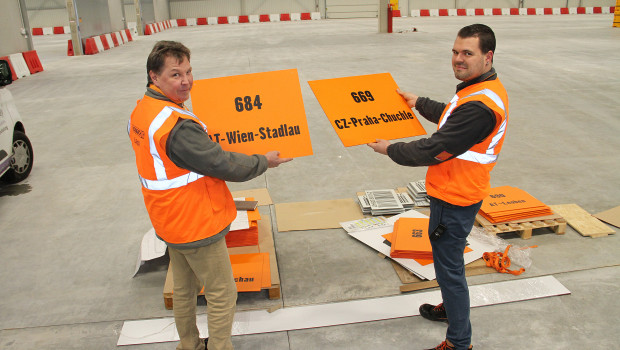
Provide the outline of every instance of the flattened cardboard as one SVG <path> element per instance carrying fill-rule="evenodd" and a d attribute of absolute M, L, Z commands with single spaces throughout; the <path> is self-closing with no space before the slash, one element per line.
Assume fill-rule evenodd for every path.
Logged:
<path fill-rule="evenodd" d="M 262 288 L 268 288 L 272 286 L 271 277 L 271 273 L 270 260 L 269 253 L 260 253 L 263 257 L 263 265 L 262 263 L 263 268 L 261 272 L 262 276 L 261 285 Z"/>
<path fill-rule="evenodd" d="M 275 204 L 278 231 L 282 232 L 300 230 L 327 229 L 334 228 L 341 228 L 340 223 L 341 222 L 363 219 L 364 217 L 358 204 L 353 198 L 328 200 L 309 202 L 300 202 Z"/>
<path fill-rule="evenodd" d="M 437 287 L 438 285 L 437 280 L 432 280 L 430 281 L 421 279 L 414 274 L 403 267 L 395 261 L 391 260 L 391 263 L 396 273 L 403 284 L 400 288 L 400 292 L 407 292 L 431 288 Z M 467 277 L 485 274 L 496 273 L 498 272 L 493 267 L 487 267 L 483 259 L 479 259 L 465 266 L 465 274 Z"/>
<path fill-rule="evenodd" d="M 237 210 L 242 210 L 251 211 L 256 209 L 258 205 L 258 201 L 252 200 L 235 200 L 235 205 Z"/>
<path fill-rule="evenodd" d="M 620 206 L 616 207 L 593 215 L 598 219 L 616 227 L 620 228 Z"/>
<path fill-rule="evenodd" d="M 258 202 L 258 206 L 270 205 L 274 203 L 273 202 L 267 189 L 265 188 L 261 188 L 257 189 L 253 189 L 236 191 L 231 192 L 233 198 L 244 197 L 252 197 Z"/>
<path fill-rule="evenodd" d="M 248 254 L 259 253 L 260 251 L 258 244 L 253 246 L 249 246 L 231 247 L 228 248 L 229 255 L 244 254 Z M 259 234 L 260 236 L 260 232 L 259 230 Z"/>
<path fill-rule="evenodd" d="M 272 285 L 279 285 L 280 283 L 275 248 L 273 238 L 271 222 L 270 217 L 264 216 L 262 220 L 258 221 L 259 239 L 259 251 L 269 253 L 271 276 L 271 281 Z"/>

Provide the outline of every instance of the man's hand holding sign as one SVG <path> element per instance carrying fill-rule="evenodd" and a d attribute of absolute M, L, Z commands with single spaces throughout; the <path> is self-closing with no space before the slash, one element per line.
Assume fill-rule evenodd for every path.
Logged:
<path fill-rule="evenodd" d="M 387 148 L 391 143 L 384 139 L 378 139 L 374 142 L 371 142 L 367 144 L 370 147 L 376 152 L 382 154 L 387 155 Z M 395 90 L 405 101 L 410 108 L 414 107 L 417 100 L 418 96 L 408 92 L 403 92 L 399 89 Z"/>

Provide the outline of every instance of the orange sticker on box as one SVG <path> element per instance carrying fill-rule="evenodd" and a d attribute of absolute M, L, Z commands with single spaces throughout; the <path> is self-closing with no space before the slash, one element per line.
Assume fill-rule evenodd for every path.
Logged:
<path fill-rule="evenodd" d="M 378 139 L 390 140 L 427 134 L 411 109 L 396 91 L 398 87 L 389 73 L 376 74 L 312 81 L 308 82 L 331 124 L 345 147 L 374 142 Z"/>
<path fill-rule="evenodd" d="M 208 133 L 212 140 L 219 143 L 224 150 L 248 154 L 263 154 L 269 151 L 279 151 L 281 157 L 299 157 L 313 154 L 297 69 L 284 70 L 199 80 L 195 81 L 191 93 L 192 106 L 194 113 L 206 124 Z"/>

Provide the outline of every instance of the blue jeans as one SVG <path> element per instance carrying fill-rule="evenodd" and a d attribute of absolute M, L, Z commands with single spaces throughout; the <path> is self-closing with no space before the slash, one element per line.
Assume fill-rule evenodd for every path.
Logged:
<path fill-rule="evenodd" d="M 439 240 L 431 241 L 436 278 L 440 288 L 449 324 L 445 338 L 450 341 L 457 349 L 467 349 L 471 343 L 470 304 L 469 292 L 465 275 L 464 259 L 463 254 L 467 243 L 466 239 L 474 225 L 475 217 L 481 206 L 482 201 L 466 207 L 456 206 L 430 197 L 430 209 L 429 232 L 433 231 L 441 223 L 447 228 Z"/>

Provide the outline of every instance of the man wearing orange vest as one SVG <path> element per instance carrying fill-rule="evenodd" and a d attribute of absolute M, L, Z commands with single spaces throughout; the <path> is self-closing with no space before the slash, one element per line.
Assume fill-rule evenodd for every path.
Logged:
<path fill-rule="evenodd" d="M 193 80 L 189 49 L 179 42 L 159 41 L 153 48 L 147 60 L 147 91 L 132 113 L 128 126 L 128 130 L 135 156 L 146 208 L 157 236 L 167 244 L 173 276 L 174 290 L 173 297 L 175 321 L 180 340 L 177 350 L 205 350 L 208 341 L 200 340 L 196 320 L 196 296 L 203 286 L 207 307 L 209 337 L 208 350 L 232 349 L 231 332 L 237 297 L 237 293 L 224 236 L 228 233 L 231 222 L 236 218 L 236 207 L 225 181 L 241 182 L 257 177 L 270 168 L 292 159 L 279 157 L 279 152 L 273 151 L 263 155 L 248 155 L 225 151 L 209 137 L 206 126 L 182 104 L 189 98 Z"/>
<path fill-rule="evenodd" d="M 464 27 L 459 31 L 452 50 L 452 67 L 456 78 L 462 81 L 457 87 L 456 95 L 446 104 L 405 92 L 398 91 L 410 107 L 414 107 L 428 120 L 438 124 L 438 130 L 429 137 L 406 143 L 401 142 L 392 144 L 388 141 L 379 139 L 368 145 L 379 153 L 387 155 L 398 164 L 408 166 L 429 166 L 426 177 L 426 189 L 431 201 L 429 227 L 436 277 L 442 293 L 443 303 L 436 305 L 424 304 L 420 306 L 420 315 L 431 320 L 448 322 L 446 340 L 433 349 L 471 349 L 471 327 L 469 315 L 470 303 L 468 288 L 465 276 L 463 252 L 467 243 L 467 238 L 483 200 L 490 193 L 490 172 L 496 162 L 503 143 L 508 119 L 508 100 L 507 93 L 492 66 L 496 43 L 493 31 L 487 25 L 475 24 Z"/>

